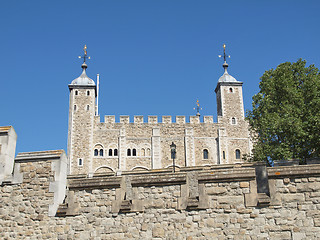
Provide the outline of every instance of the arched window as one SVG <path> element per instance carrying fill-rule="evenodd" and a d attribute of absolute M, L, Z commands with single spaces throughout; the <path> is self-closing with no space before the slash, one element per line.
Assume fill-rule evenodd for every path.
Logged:
<path fill-rule="evenodd" d="M 91 95 L 90 94 L 90 91 L 87 91 L 87 96 Z"/>
<path fill-rule="evenodd" d="M 233 89 L 231 88 L 229 88 L 229 92 L 232 93 L 233 91 Z"/>
<path fill-rule="evenodd" d="M 94 149 L 94 156 L 98 156 L 98 149 Z"/>
<path fill-rule="evenodd" d="M 225 151 L 223 151 L 223 159 L 225 159 Z"/>
<path fill-rule="evenodd" d="M 203 151 L 203 159 L 208 159 L 208 151 L 209 150 L 205 149 Z"/>
<path fill-rule="evenodd" d="M 78 95 L 78 91 L 76 89 L 75 94 L 76 95 Z"/>
<path fill-rule="evenodd" d="M 78 159 L 78 166 L 83 166 L 83 161 L 80 157 L 80 159 Z"/>
<path fill-rule="evenodd" d="M 143 147 L 141 150 L 141 156 L 145 156 L 145 149 Z"/>
<path fill-rule="evenodd" d="M 127 156 L 131 156 L 131 149 L 127 149 Z"/>
<path fill-rule="evenodd" d="M 232 124 L 236 124 L 236 120 L 233 116 L 232 120 Z"/>
<path fill-rule="evenodd" d="M 149 156 L 150 156 L 150 148 L 147 148 L 146 155 Z"/>
<path fill-rule="evenodd" d="M 112 156 L 112 149 L 109 149 L 108 156 Z"/>
<path fill-rule="evenodd" d="M 89 106 L 88 104 L 87 106 L 87 111 L 88 111 L 90 107 Z"/>
<path fill-rule="evenodd" d="M 133 149 L 132 151 L 132 155 L 135 156 L 136 156 L 136 149 Z"/>
<path fill-rule="evenodd" d="M 236 149 L 235 151 L 236 159 L 240 159 L 240 157 L 241 153 L 239 149 Z"/>
<path fill-rule="evenodd" d="M 74 106 L 74 110 L 78 109 L 77 108 L 75 104 Z"/>
<path fill-rule="evenodd" d="M 118 150 L 116 149 L 114 149 L 114 156 L 118 156 Z"/>
<path fill-rule="evenodd" d="M 99 154 L 99 156 L 103 156 L 103 149 L 100 149 Z"/>

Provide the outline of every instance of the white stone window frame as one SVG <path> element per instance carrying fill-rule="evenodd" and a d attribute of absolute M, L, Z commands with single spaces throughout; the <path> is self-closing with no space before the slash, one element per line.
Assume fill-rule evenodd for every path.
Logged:
<path fill-rule="evenodd" d="M 230 124 L 233 125 L 238 125 L 238 122 L 236 117 L 231 117 L 230 120 Z M 233 122 L 234 119 L 234 124 Z"/>
<path fill-rule="evenodd" d="M 242 153 L 242 149 L 240 148 L 235 148 L 234 151 L 235 156 L 234 154 L 234 156 L 235 160 L 240 162 L 242 158 L 241 159 Z M 239 158 L 237 158 L 237 150 L 239 150 L 239 154 L 240 154 Z"/>
<path fill-rule="evenodd" d="M 131 158 L 135 158 L 140 157 L 139 155 L 140 151 L 138 147 L 134 144 L 128 144 L 126 148 L 126 157 Z M 137 150 L 136 151 L 136 156 L 133 156 L 133 149 Z M 127 153 L 128 153 L 128 149 L 130 149 L 131 153 L 131 154 L 129 157 Z"/>
<path fill-rule="evenodd" d="M 119 151 L 118 144 L 114 143 L 110 143 L 105 151 L 105 157 L 108 158 L 119 158 Z M 112 151 L 112 156 L 109 156 L 109 152 L 110 148 Z M 114 150 L 117 149 L 117 156 L 114 155 Z"/>
<path fill-rule="evenodd" d="M 105 150 L 105 146 L 104 148 L 103 144 L 99 143 L 96 143 L 94 146 L 92 152 L 93 150 L 93 157 L 96 158 L 105 158 L 106 154 L 107 154 Z M 94 154 L 95 150 L 98 150 L 98 154 L 96 157 Z M 100 156 L 100 152 L 101 148 L 103 151 L 103 156 Z"/>
<path fill-rule="evenodd" d="M 210 159 L 209 156 L 209 148 L 203 148 L 202 151 L 202 160 L 209 160 Z M 204 158 L 204 153 L 206 149 L 207 153 L 207 158 Z"/>
<path fill-rule="evenodd" d="M 143 143 L 145 144 L 140 144 L 138 149 L 137 152 L 139 151 L 141 153 L 139 154 L 141 158 L 142 157 L 150 158 L 151 156 L 151 145 L 149 144 Z M 144 149 L 145 153 L 146 154 L 142 155 L 142 149 Z M 149 155 L 148 152 L 148 148 L 149 150 Z"/>

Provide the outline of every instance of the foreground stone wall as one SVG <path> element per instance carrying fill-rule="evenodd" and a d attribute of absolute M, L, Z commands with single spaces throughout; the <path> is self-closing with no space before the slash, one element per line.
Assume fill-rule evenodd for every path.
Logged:
<path fill-rule="evenodd" d="M 60 205 L 56 216 L 50 217 L 49 209 L 56 200 L 52 182 L 57 182 L 57 169 L 54 164 L 57 159 L 20 159 L 20 173 L 23 177 L 21 184 L 3 183 L 0 189 L 0 239 L 7 239 L 319 239 L 320 233 L 320 165 L 314 165 L 279 167 L 266 169 L 262 166 L 249 164 L 212 166 L 205 168 L 183 168 L 174 174 L 166 170 L 138 172 L 123 172 L 121 176 L 95 174 L 91 179 L 86 175 L 74 175 L 68 177 L 68 189 L 66 200 Z"/>

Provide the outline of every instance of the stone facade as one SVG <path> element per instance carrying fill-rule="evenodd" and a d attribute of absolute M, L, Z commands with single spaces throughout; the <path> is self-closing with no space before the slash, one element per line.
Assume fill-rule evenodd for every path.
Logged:
<path fill-rule="evenodd" d="M 132 170 L 170 168 L 172 164 L 170 145 L 173 141 L 177 146 L 175 163 L 176 167 L 197 166 L 237 163 L 242 162 L 242 155 L 250 153 L 252 147 L 249 135 L 248 124 L 245 119 L 244 112 L 242 89 L 242 83 L 234 79 L 226 72 L 219 80 L 216 88 L 218 111 L 218 121 L 214 122 L 212 116 L 192 116 L 188 119 L 184 116 L 162 116 L 160 122 L 158 116 L 148 116 L 148 121 L 144 122 L 144 116 L 136 116 L 130 121 L 129 116 L 120 116 L 120 122 L 115 122 L 115 116 L 105 116 L 102 123 L 96 112 L 96 99 L 97 95 L 95 83 L 85 75 L 86 64 L 81 79 L 76 79 L 69 85 L 70 93 L 69 118 L 68 151 L 70 174 L 89 174 Z"/>
<path fill-rule="evenodd" d="M 15 163 L 16 167 L 13 173 L 16 179 L 21 178 L 19 182 L 3 182 L 0 188 L 0 239 L 190 239 L 319 239 L 320 231 L 320 164 L 300 166 L 287 166 L 268 168 L 258 164 L 242 164 L 205 167 L 183 167 L 174 174 L 167 169 L 149 171 L 129 172 L 123 171 L 121 177 L 113 174 L 96 174 L 89 178 L 85 175 L 69 175 L 67 180 L 65 155 L 63 151 L 48 151 L 42 152 L 18 154 Z M 63 192 L 66 188 L 65 180 L 69 191 Z M 51 217 L 52 209 L 56 214 Z M 66 199 L 61 198 L 66 193 Z M 55 208 L 59 202 L 59 208 Z"/>

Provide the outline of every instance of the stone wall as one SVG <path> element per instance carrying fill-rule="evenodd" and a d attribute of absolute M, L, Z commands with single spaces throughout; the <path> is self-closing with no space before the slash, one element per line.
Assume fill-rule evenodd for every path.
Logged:
<path fill-rule="evenodd" d="M 320 231 L 320 165 L 288 166 L 269 168 L 260 165 L 244 164 L 201 167 L 184 167 L 174 174 L 165 169 L 155 171 L 123 172 L 119 177 L 112 174 L 97 174 L 92 177 L 85 175 L 68 175 L 68 188 L 65 201 L 61 203 L 56 216 L 50 216 L 50 207 L 55 202 L 59 186 L 63 186 L 63 173 L 56 167 L 61 158 L 51 152 L 50 154 L 25 154 L 17 157 L 16 162 L 20 169 L 18 174 L 23 176 L 21 183 L 4 182 L 0 189 L 0 239 L 174 239 L 319 239 Z M 60 178 L 56 172 L 61 172 Z"/>

